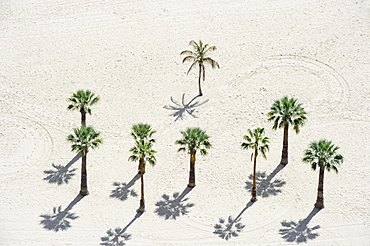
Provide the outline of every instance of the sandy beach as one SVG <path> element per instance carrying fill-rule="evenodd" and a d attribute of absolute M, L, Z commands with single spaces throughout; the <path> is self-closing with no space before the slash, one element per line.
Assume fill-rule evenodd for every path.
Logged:
<path fill-rule="evenodd" d="M 369 54 L 370 35 L 369 0 L 302 0 L 190 1 L 70 0 L 36 0 L 22 1 L 2 0 L 0 4 L 0 171 L 0 245 L 35 245 L 39 246 L 90 245 L 275 245 L 370 245 L 370 216 L 369 180 L 370 75 Z M 78 196 L 80 186 L 81 158 L 73 152 L 66 138 L 80 123 L 80 112 L 67 110 L 68 98 L 79 89 L 91 90 L 102 99 L 92 107 L 92 115 L 87 115 L 87 123 L 102 133 L 103 145 L 88 153 L 87 166 L 89 195 L 82 198 Z M 285 96 L 297 98 L 307 112 L 307 121 L 298 135 L 289 130 L 289 163 L 284 167 L 279 166 L 283 139 L 283 129 L 273 130 L 267 115 L 274 101 Z M 319 173 L 301 160 L 310 142 L 327 138 L 341 148 L 337 151 L 345 157 L 338 174 L 326 171 L 324 188 L 325 208 L 319 211 L 314 209 L 317 193 Z M 140 198 L 140 180 L 137 175 L 137 163 L 128 161 L 134 141 L 130 135 L 132 124 L 149 123 L 156 132 L 154 136 L 157 164 L 153 167 L 147 166 L 145 176 L 145 193 L 146 211 L 139 217 L 136 213 Z M 188 190 L 189 154 L 177 152 L 176 142 L 187 127 L 199 127 L 207 132 L 213 147 L 206 156 L 196 155 L 196 188 Z M 187 72 L 191 63 L 182 63 L 181 51 L 189 49 L 189 40 L 202 41 L 218 48 L 209 55 L 220 64 L 220 69 L 206 68 L 206 79 L 202 84 L 203 96 L 198 98 L 198 69 Z M 250 158 L 251 152 L 240 147 L 248 128 L 263 127 L 271 141 L 267 159 L 259 158 L 257 165 L 257 202 L 250 204 L 253 163 Z"/>

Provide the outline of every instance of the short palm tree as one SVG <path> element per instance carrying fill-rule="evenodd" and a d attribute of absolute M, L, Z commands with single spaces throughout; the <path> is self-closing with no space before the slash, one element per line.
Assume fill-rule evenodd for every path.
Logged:
<path fill-rule="evenodd" d="M 269 116 L 268 120 L 274 122 L 273 129 L 284 128 L 283 139 L 283 146 L 282 153 L 281 164 L 286 165 L 288 162 L 288 135 L 289 125 L 292 125 L 297 135 L 300 131 L 300 127 L 304 125 L 306 118 L 306 113 L 304 109 L 301 104 L 297 102 L 297 99 L 289 98 L 286 96 L 281 99 L 276 101 L 275 101 L 268 115 Z"/>
<path fill-rule="evenodd" d="M 141 123 L 140 124 L 136 124 L 132 126 L 132 130 L 131 135 L 135 140 L 136 141 L 145 141 L 149 143 L 154 143 L 156 139 L 152 139 L 152 135 L 157 132 L 153 130 L 149 124 Z M 139 175 L 141 172 L 145 173 L 145 168 L 142 167 L 142 162 L 139 161 L 138 169 Z"/>
<path fill-rule="evenodd" d="M 79 128 L 73 128 L 74 134 L 68 135 L 67 140 L 72 143 L 71 150 L 82 154 L 82 158 L 81 179 L 81 184 L 80 195 L 84 196 L 88 195 L 87 183 L 87 179 L 86 162 L 87 154 L 90 148 L 93 149 L 97 148 L 102 142 L 102 139 L 99 138 L 100 132 L 95 131 L 92 127 L 87 127 L 83 125 Z"/>
<path fill-rule="evenodd" d="M 151 148 L 155 140 L 149 138 L 156 132 L 151 130 L 151 126 L 146 124 L 137 124 L 132 127 L 133 131 L 131 134 L 135 140 L 135 146 L 129 150 L 133 153 L 129 158 L 130 161 L 139 161 L 139 170 L 141 181 L 141 196 L 139 209 L 137 211 L 141 213 L 145 211 L 144 186 L 144 181 L 143 177 L 145 170 L 146 162 L 149 162 L 153 167 L 156 163 L 156 159 L 154 155 L 157 152 Z"/>
<path fill-rule="evenodd" d="M 180 53 L 182 55 L 186 55 L 186 56 L 183 60 L 183 62 L 190 60 L 192 63 L 187 73 L 188 74 L 197 63 L 199 67 L 199 75 L 198 82 L 199 92 L 199 96 L 202 96 L 201 83 L 201 79 L 202 77 L 204 82 L 205 78 L 205 65 L 203 65 L 207 63 L 209 64 L 214 68 L 220 68 L 219 64 L 216 61 L 209 57 L 207 57 L 207 53 L 211 51 L 215 51 L 217 49 L 216 46 L 210 46 L 207 44 L 203 44 L 202 40 L 198 43 L 193 40 L 188 43 L 192 46 L 193 50 L 193 51 L 189 50 L 185 50 Z"/>
<path fill-rule="evenodd" d="M 319 166 L 319 180 L 317 198 L 315 205 L 316 208 L 320 209 L 324 208 L 323 188 L 324 180 L 324 173 L 325 169 L 328 171 L 333 170 L 338 173 L 337 165 L 340 165 L 344 159 L 342 155 L 335 153 L 340 148 L 336 146 L 330 141 L 325 140 L 321 140 L 317 142 L 313 142 L 309 145 L 309 149 L 305 149 L 304 155 L 303 162 L 311 164 L 312 169 L 315 170 Z"/>
<path fill-rule="evenodd" d="M 73 96 L 67 99 L 71 103 L 68 107 L 68 109 L 73 110 L 79 110 L 81 114 L 81 125 L 86 125 L 86 113 L 89 113 L 91 116 L 91 110 L 90 106 L 91 106 L 97 103 L 97 102 L 101 99 L 89 90 L 83 91 L 85 90 L 78 90 L 77 92 L 72 95 Z"/>
<path fill-rule="evenodd" d="M 204 131 L 199 128 L 195 127 L 196 128 L 187 128 L 186 131 L 181 131 L 183 138 L 179 140 L 175 141 L 175 144 L 183 145 L 185 147 L 180 147 L 177 151 L 187 151 L 190 156 L 190 165 L 189 180 L 188 187 L 195 188 L 195 170 L 196 154 L 199 149 L 201 155 L 207 155 L 207 149 L 210 149 L 212 146 L 209 140 L 209 136 Z"/>
<path fill-rule="evenodd" d="M 259 153 L 266 159 L 266 152 L 269 151 L 269 138 L 263 136 L 264 132 L 264 128 L 257 128 L 253 130 L 249 129 L 248 130 L 249 135 L 246 135 L 243 137 L 247 142 L 242 143 L 241 146 L 244 149 L 252 149 L 253 151 L 251 155 L 251 159 L 253 158 L 254 167 L 253 168 L 253 177 L 252 196 L 251 201 L 254 202 L 257 200 L 256 195 L 256 167 L 257 157 Z"/>

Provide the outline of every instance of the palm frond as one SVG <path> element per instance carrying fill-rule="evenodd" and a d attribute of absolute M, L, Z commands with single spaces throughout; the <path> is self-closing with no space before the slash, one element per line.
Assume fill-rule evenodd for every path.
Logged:
<path fill-rule="evenodd" d="M 203 63 L 200 65 L 203 79 L 204 82 L 205 80 L 205 67 Z"/>
<path fill-rule="evenodd" d="M 136 162 L 139 158 L 139 157 L 135 155 L 131 155 L 128 159 L 130 161 Z"/>
<path fill-rule="evenodd" d="M 191 61 L 190 60 L 194 62 L 196 59 L 194 56 L 188 56 L 184 57 L 184 59 L 182 60 L 182 64 L 183 63 L 187 61 Z"/>
<path fill-rule="evenodd" d="M 189 50 L 185 50 L 181 52 L 180 55 L 186 55 L 194 57 L 197 55 L 195 52 Z"/>
<path fill-rule="evenodd" d="M 188 75 L 189 73 L 192 69 L 197 63 L 197 61 L 194 61 L 191 65 L 187 72 Z"/>
<path fill-rule="evenodd" d="M 185 151 L 186 151 L 186 148 L 184 147 L 182 147 L 178 149 L 178 152 Z"/>
<path fill-rule="evenodd" d="M 203 59 L 204 62 L 210 64 L 212 68 L 220 68 L 219 64 L 217 63 L 219 62 L 217 62 L 211 58 L 209 57 L 207 57 Z"/>
<path fill-rule="evenodd" d="M 203 149 L 200 149 L 201 156 L 202 155 L 207 155 L 208 154 L 207 150 L 202 148 Z"/>

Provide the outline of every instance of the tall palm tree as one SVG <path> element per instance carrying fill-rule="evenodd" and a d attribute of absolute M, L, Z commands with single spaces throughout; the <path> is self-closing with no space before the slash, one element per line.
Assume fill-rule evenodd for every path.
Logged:
<path fill-rule="evenodd" d="M 82 154 L 82 158 L 81 179 L 81 184 L 80 195 L 84 196 L 88 195 L 87 182 L 87 175 L 86 164 L 87 154 L 90 148 L 93 149 L 97 148 L 102 142 L 102 139 L 99 138 L 100 132 L 95 131 L 92 127 L 87 127 L 83 125 L 79 128 L 73 128 L 74 134 L 68 135 L 67 140 L 72 143 L 71 150 Z"/>
<path fill-rule="evenodd" d="M 79 110 L 81 114 L 81 125 L 86 125 L 86 113 L 89 113 L 91 116 L 91 110 L 90 106 L 91 106 L 97 103 L 100 99 L 100 97 L 96 95 L 89 90 L 83 91 L 85 90 L 78 90 L 77 92 L 72 95 L 73 96 L 67 99 L 71 103 L 68 107 L 68 109 L 73 110 Z"/>
<path fill-rule="evenodd" d="M 253 177 L 252 196 L 251 201 L 254 202 L 257 200 L 256 195 L 256 167 L 257 157 L 259 153 L 266 159 L 266 152 L 269 151 L 269 138 L 263 136 L 264 132 L 264 128 L 257 128 L 252 131 L 253 130 L 249 129 L 248 130 L 249 135 L 246 135 L 243 137 L 247 142 L 242 143 L 241 146 L 244 149 L 252 149 L 253 151 L 251 155 L 251 159 L 253 158 L 254 160 Z"/>
<path fill-rule="evenodd" d="M 315 170 L 319 166 L 319 180 L 317 198 L 315 205 L 316 208 L 320 209 L 324 208 L 323 186 L 324 182 L 324 173 L 325 169 L 328 171 L 333 170 L 338 173 L 337 165 L 340 165 L 344 159 L 342 155 L 335 153 L 340 148 L 336 146 L 330 141 L 325 140 L 321 140 L 317 142 L 313 142 L 309 145 L 309 149 L 306 149 L 304 153 L 303 162 L 311 164 L 312 169 Z"/>
<path fill-rule="evenodd" d="M 271 110 L 268 114 L 269 118 L 267 119 L 270 121 L 274 121 L 273 129 L 275 130 L 278 128 L 284 128 L 283 139 L 283 144 L 282 153 L 281 164 L 286 165 L 288 162 L 288 135 L 289 125 L 292 125 L 297 135 L 300 131 L 300 126 L 304 125 L 306 118 L 306 113 L 301 103 L 297 103 L 297 99 L 285 97 L 279 100 L 276 100 L 271 108 Z"/>
<path fill-rule="evenodd" d="M 156 139 L 152 139 L 152 135 L 157 132 L 153 130 L 149 124 L 141 123 L 140 124 L 136 124 L 132 126 L 132 130 L 131 135 L 135 140 L 136 141 L 146 141 L 150 143 L 154 143 Z M 142 165 L 143 163 L 139 161 L 138 169 L 139 175 L 141 172 L 145 173 L 145 169 Z"/>
<path fill-rule="evenodd" d="M 156 139 L 150 139 L 150 137 L 156 132 L 151 130 L 151 126 L 147 124 L 137 124 L 132 127 L 133 131 L 131 134 L 135 140 L 135 146 L 129 150 L 133 153 L 129 158 L 130 161 L 139 161 L 139 170 L 141 181 L 141 193 L 140 206 L 137 211 L 141 213 L 145 211 L 144 187 L 144 180 L 143 176 L 145 171 L 146 162 L 149 162 L 153 167 L 156 163 L 156 159 L 154 155 L 157 152 L 151 148 Z"/>
<path fill-rule="evenodd" d="M 207 133 L 199 128 L 195 127 L 196 128 L 187 128 L 186 131 L 181 131 L 183 138 L 175 141 L 175 144 L 184 145 L 184 147 L 180 147 L 177 151 L 186 151 L 186 148 L 189 155 L 190 153 L 190 163 L 189 182 L 188 187 L 192 187 L 191 188 L 195 187 L 195 171 L 196 153 L 198 149 L 202 155 L 207 155 L 207 149 L 210 149 L 212 146 L 210 142 L 209 141 L 209 136 L 206 134 Z"/>
<path fill-rule="evenodd" d="M 205 65 L 203 65 L 207 63 L 209 64 L 214 68 L 220 68 L 219 64 L 216 61 L 209 57 L 207 57 L 207 53 L 211 51 L 215 51 L 217 49 L 216 46 L 210 46 L 207 44 L 203 44 L 203 42 L 199 40 L 199 44 L 193 40 L 188 43 L 192 46 L 193 50 L 193 51 L 189 50 L 185 50 L 180 53 L 181 55 L 185 55 L 187 56 L 183 59 L 183 63 L 188 60 L 192 62 L 192 63 L 187 73 L 188 74 L 197 63 L 199 67 L 199 75 L 198 82 L 199 92 L 199 96 L 202 96 L 201 83 L 201 79 L 202 77 L 204 82 L 205 78 Z"/>

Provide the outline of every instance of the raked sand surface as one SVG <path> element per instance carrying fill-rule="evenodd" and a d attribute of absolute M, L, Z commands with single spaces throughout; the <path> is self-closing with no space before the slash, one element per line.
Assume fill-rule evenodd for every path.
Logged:
<path fill-rule="evenodd" d="M 370 3 L 364 0 L 238 0 L 234 1 L 114 0 L 1 0 L 0 9 L 0 245 L 175 245 L 370 245 L 370 205 L 369 190 L 370 64 Z M 81 158 L 71 151 L 66 137 L 80 122 L 80 113 L 67 110 L 67 98 L 78 89 L 90 89 L 102 98 L 86 121 L 102 133 L 103 145 L 89 153 L 87 161 L 89 196 L 75 199 L 79 191 Z M 272 123 L 267 121 L 267 113 L 273 102 L 285 95 L 299 99 L 308 113 L 308 119 L 298 135 L 290 131 L 289 164 L 283 169 L 279 168 L 283 130 L 272 131 Z M 128 161 L 133 140 L 130 134 L 132 124 L 148 122 L 156 131 L 157 166 L 148 168 L 145 177 L 146 212 L 137 219 L 135 211 L 139 207 L 140 180 L 136 180 L 137 164 Z M 338 173 L 326 173 L 324 186 L 325 208 L 318 212 L 312 209 L 317 195 L 318 173 L 302 162 L 303 152 L 310 142 L 323 138 L 331 140 L 340 147 L 339 153 L 346 158 Z M 198 155 L 196 165 L 196 188 L 187 192 L 189 155 L 177 152 L 174 142 L 181 137 L 180 131 L 192 126 L 198 126 L 207 131 L 214 146 L 205 157 Z M 221 65 L 220 69 L 206 68 L 206 80 L 203 84 L 203 96 L 188 104 L 197 94 L 197 69 L 186 75 L 190 63 L 182 64 L 181 51 L 187 49 L 189 40 L 201 40 L 219 48 L 210 55 Z M 264 127 L 271 142 L 267 160 L 258 159 L 259 194 L 257 203 L 249 204 L 252 167 L 250 152 L 240 149 L 247 128 Z M 53 231 L 53 221 L 65 226 L 65 230 Z M 183 200 L 175 199 L 181 193 Z M 114 244 L 117 237 L 121 243 Z"/>

